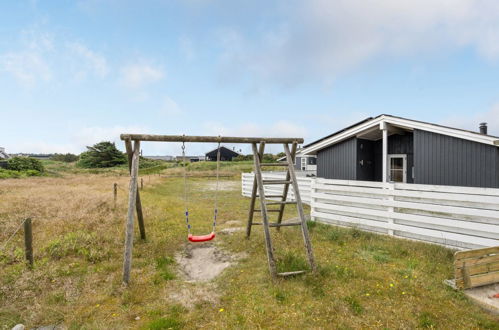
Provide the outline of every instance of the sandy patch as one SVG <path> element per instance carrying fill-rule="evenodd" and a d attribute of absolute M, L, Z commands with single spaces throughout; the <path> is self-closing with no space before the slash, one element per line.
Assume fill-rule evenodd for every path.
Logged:
<path fill-rule="evenodd" d="M 177 254 L 176 259 L 181 275 L 189 282 L 206 282 L 210 281 L 220 274 L 225 269 L 233 264 L 237 259 L 237 257 L 231 256 L 224 252 L 212 243 L 187 244 L 185 251 L 182 253 Z"/>
<path fill-rule="evenodd" d="M 205 283 L 201 285 L 197 284 L 192 284 L 184 284 L 184 286 L 176 289 L 175 292 L 169 294 L 168 300 L 172 300 L 178 303 L 187 308 L 194 308 L 196 304 L 207 303 L 214 305 L 218 303 L 219 299 L 219 295 L 216 286 L 210 283 Z"/>
<path fill-rule="evenodd" d="M 499 298 L 494 298 L 493 296 L 499 293 L 499 284 L 491 284 L 493 285 L 488 285 L 470 289 L 464 290 L 464 293 L 469 297 L 474 300 L 483 307 L 491 312 L 495 314 L 499 314 Z"/>
<path fill-rule="evenodd" d="M 240 190 L 241 188 L 241 183 L 238 181 L 220 181 L 219 184 L 219 188 L 218 186 L 219 191 L 233 191 Z M 215 182 L 209 182 L 204 184 L 203 190 L 212 191 L 216 191 L 217 183 Z"/>

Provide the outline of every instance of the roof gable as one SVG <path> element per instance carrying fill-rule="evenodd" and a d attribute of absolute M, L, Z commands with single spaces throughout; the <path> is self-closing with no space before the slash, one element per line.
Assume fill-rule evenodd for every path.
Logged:
<path fill-rule="evenodd" d="M 302 154 L 313 154 L 322 149 L 340 142 L 346 139 L 353 137 L 366 130 L 374 128 L 384 122 L 393 126 L 411 130 L 417 129 L 458 138 L 485 144 L 499 146 L 499 137 L 483 134 L 476 132 L 455 128 L 419 121 L 383 114 L 383 115 L 368 118 L 358 123 L 341 130 L 333 134 L 304 146 Z"/>

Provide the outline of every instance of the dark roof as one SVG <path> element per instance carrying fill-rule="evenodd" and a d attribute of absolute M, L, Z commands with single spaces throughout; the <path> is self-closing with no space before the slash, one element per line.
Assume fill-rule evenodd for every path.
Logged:
<path fill-rule="evenodd" d="M 228 151 L 237 155 L 241 155 L 240 153 L 232 149 L 228 148 L 224 146 L 220 146 L 221 151 L 223 149 L 224 149 Z M 207 155 L 211 153 L 216 152 L 218 151 L 218 147 L 210 151 L 205 153 L 205 155 Z"/>
<path fill-rule="evenodd" d="M 352 128 L 374 119 L 384 116 L 395 118 L 412 121 L 414 122 L 431 125 L 440 127 L 450 129 L 471 133 L 482 136 L 486 136 L 499 139 L 499 137 L 491 135 L 487 135 L 474 131 L 457 128 L 452 127 L 438 124 L 416 120 L 411 119 L 398 116 L 395 116 L 387 114 L 381 114 L 375 117 L 369 117 L 365 119 L 329 135 L 303 146 L 303 148 L 306 148 L 317 143 L 334 136 Z"/>

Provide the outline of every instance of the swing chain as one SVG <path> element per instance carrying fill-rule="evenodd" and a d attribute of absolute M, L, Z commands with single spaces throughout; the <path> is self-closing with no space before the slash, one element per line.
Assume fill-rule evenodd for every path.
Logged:
<path fill-rule="evenodd" d="M 181 150 L 182 148 L 182 165 L 184 168 L 183 174 L 184 188 L 184 195 L 185 211 L 186 223 L 188 231 L 188 234 L 190 234 L 191 227 L 189 221 L 188 203 L 187 182 L 187 175 L 186 170 L 187 172 L 187 168 L 185 153 L 185 140 L 184 142 L 183 140 Z"/>
<path fill-rule="evenodd" d="M 213 228 L 213 232 L 215 232 L 218 212 L 218 201 L 219 181 L 219 171 L 221 154 L 220 150 L 221 144 L 220 140 L 218 143 L 217 152 L 217 159 L 216 164 L 217 162 L 216 175 L 216 181 L 215 200 L 214 217 Z"/>

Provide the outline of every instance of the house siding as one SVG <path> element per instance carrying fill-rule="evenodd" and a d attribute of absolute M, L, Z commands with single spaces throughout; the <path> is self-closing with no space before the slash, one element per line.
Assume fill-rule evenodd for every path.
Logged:
<path fill-rule="evenodd" d="M 486 187 L 499 188 L 499 151 L 497 147 L 457 138 L 421 130 L 414 130 L 414 183 L 423 184 L 446 185 L 477 187 Z"/>
<path fill-rule="evenodd" d="M 295 161 L 294 168 L 297 170 L 301 170 L 301 158 L 303 157 L 295 157 Z"/>
<path fill-rule="evenodd" d="M 321 150 L 317 154 L 317 176 L 319 177 L 331 179 L 356 180 L 357 178 L 357 165 L 356 167 L 357 159 L 357 138 L 352 138 Z"/>

